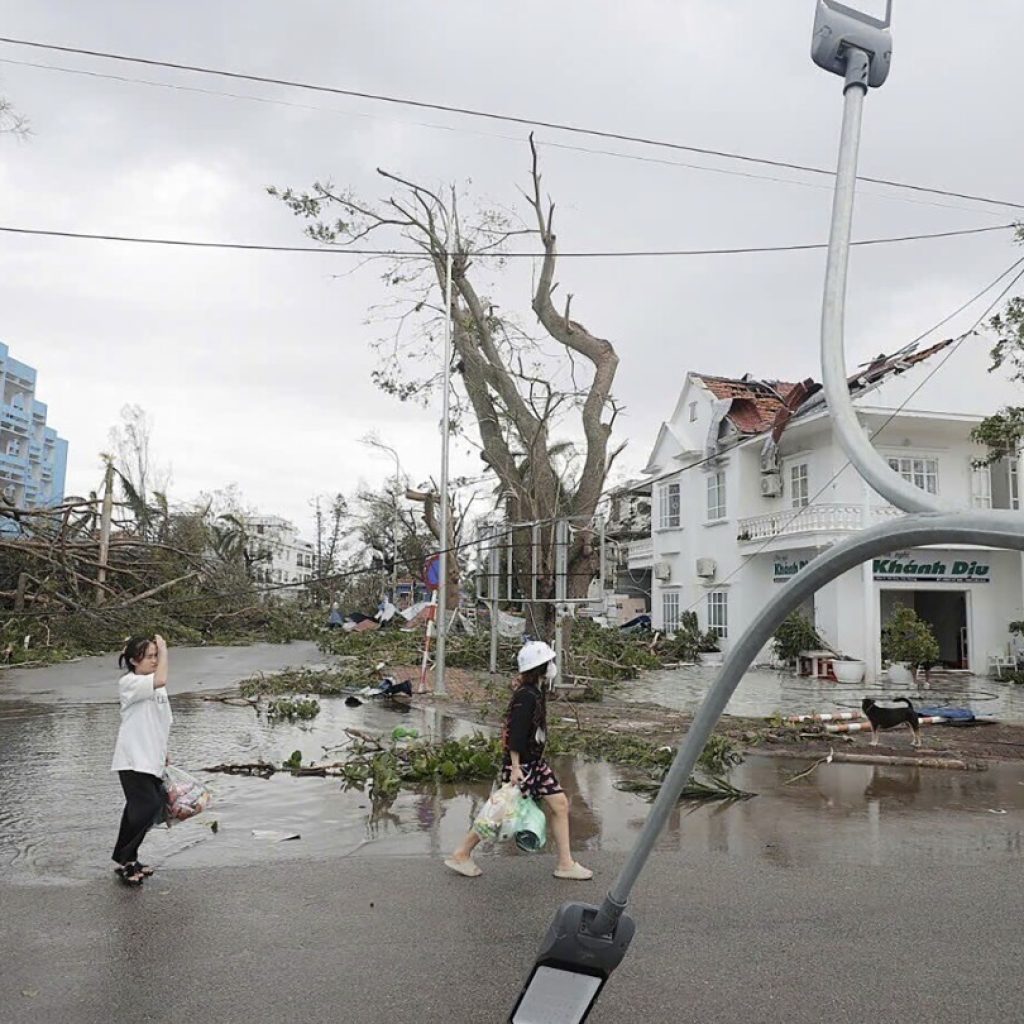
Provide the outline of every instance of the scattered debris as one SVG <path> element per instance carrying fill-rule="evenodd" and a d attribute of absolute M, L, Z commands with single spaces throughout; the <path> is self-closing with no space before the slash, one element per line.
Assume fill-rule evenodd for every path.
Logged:
<path fill-rule="evenodd" d="M 257 839 L 278 842 L 297 840 L 301 838 L 300 834 L 296 832 L 289 832 L 280 830 L 266 829 L 252 829 L 252 836 Z"/>
<path fill-rule="evenodd" d="M 268 717 L 274 719 L 284 719 L 288 721 L 307 720 L 315 717 L 320 713 L 321 707 L 319 702 L 313 698 L 295 697 L 297 698 L 279 698 L 270 702 L 265 710 Z"/>

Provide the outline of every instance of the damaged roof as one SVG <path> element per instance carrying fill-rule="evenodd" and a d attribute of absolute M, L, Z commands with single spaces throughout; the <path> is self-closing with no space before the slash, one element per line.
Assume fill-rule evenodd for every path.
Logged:
<path fill-rule="evenodd" d="M 706 387 L 717 399 L 731 401 L 724 418 L 741 434 L 751 436 L 771 431 L 776 444 L 790 418 L 808 413 L 824 403 L 821 384 L 810 379 L 795 383 L 776 380 L 757 380 L 748 375 L 738 379 L 693 372 L 692 377 Z M 952 344 L 951 338 L 918 352 L 915 345 L 908 346 L 889 356 L 883 354 L 864 364 L 848 380 L 851 397 L 856 398 L 877 387 L 890 378 L 904 372 Z"/>
<path fill-rule="evenodd" d="M 770 380 L 766 381 L 756 380 L 747 375 L 741 380 L 695 373 L 693 377 L 703 384 L 719 400 L 732 400 L 726 417 L 740 433 L 755 434 L 770 429 L 779 410 L 785 407 L 787 398 L 798 385 L 788 382 Z"/>

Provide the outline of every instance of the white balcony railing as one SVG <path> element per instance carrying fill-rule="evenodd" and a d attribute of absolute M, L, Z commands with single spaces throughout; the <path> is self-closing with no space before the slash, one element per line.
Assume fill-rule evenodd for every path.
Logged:
<path fill-rule="evenodd" d="M 864 528 L 863 506 L 854 504 L 822 504 L 806 506 L 800 509 L 787 509 L 765 515 L 739 520 L 738 541 L 743 542 L 754 542 L 768 540 L 778 536 L 789 536 L 814 533 L 852 532 Z M 871 525 L 880 520 L 904 515 L 901 511 L 891 506 L 877 506 L 870 509 Z"/>
<path fill-rule="evenodd" d="M 629 568 L 641 568 L 650 567 L 653 563 L 653 538 L 647 538 L 631 542 L 627 546 L 627 563 Z"/>

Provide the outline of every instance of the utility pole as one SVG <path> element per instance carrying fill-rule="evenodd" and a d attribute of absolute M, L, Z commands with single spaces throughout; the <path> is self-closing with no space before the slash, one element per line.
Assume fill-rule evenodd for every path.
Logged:
<path fill-rule="evenodd" d="M 442 444 L 441 478 L 440 482 L 439 545 L 438 627 L 436 658 L 435 694 L 445 694 L 445 675 L 448 586 L 449 506 L 449 400 L 451 364 L 452 255 L 450 251 L 445 254 L 443 385 L 441 426 Z"/>
<path fill-rule="evenodd" d="M 99 544 L 99 566 L 97 574 L 97 582 L 96 605 L 103 604 L 105 592 L 104 585 L 106 580 L 109 555 L 109 546 L 112 516 L 114 467 L 112 459 L 108 457 L 106 461 Z"/>

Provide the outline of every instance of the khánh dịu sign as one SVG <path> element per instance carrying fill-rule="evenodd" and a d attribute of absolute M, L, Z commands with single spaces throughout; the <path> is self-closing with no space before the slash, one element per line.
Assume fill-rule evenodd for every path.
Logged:
<path fill-rule="evenodd" d="M 912 553 L 903 553 L 873 560 L 873 575 L 875 580 L 884 581 L 937 583 L 987 583 L 991 581 L 990 564 L 983 560 L 915 557 Z"/>
<path fill-rule="evenodd" d="M 774 558 L 773 575 L 774 582 L 786 582 L 806 567 L 809 562 L 809 558 L 788 558 L 783 556 Z"/>

